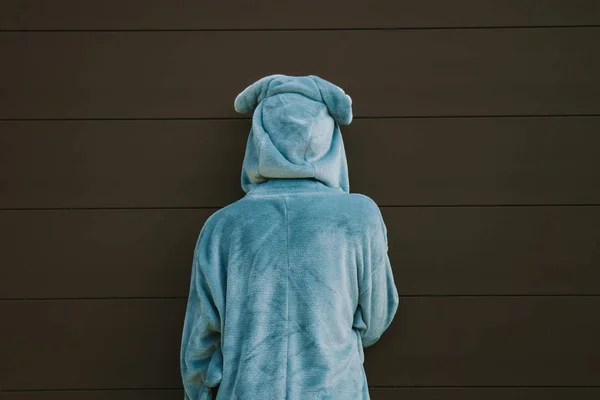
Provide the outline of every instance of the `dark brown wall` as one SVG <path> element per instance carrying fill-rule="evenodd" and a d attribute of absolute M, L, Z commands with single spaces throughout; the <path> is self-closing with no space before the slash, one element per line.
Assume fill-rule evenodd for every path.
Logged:
<path fill-rule="evenodd" d="M 388 227 L 391 260 L 402 301 L 396 319 L 379 343 L 366 351 L 366 367 L 373 400 L 592 399 L 600 398 L 600 80 L 600 4 L 596 0 L 318 1 L 211 2 L 158 0 L 57 1 L 7 0 L 0 2 L 0 235 L 2 247 L 0 254 L 0 399 L 5 400 L 173 400 L 182 398 L 178 356 L 194 241 L 209 214 L 244 195 L 238 179 L 251 117 L 234 113 L 233 100 L 244 87 L 267 74 L 319 75 L 341 86 L 353 97 L 355 121 L 343 130 L 351 174 L 351 191 L 367 194 L 380 204 Z"/>

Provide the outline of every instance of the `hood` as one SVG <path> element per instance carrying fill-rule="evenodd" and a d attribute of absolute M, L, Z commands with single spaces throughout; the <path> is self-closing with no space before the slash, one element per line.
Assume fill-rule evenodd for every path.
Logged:
<path fill-rule="evenodd" d="M 248 138 L 241 176 L 241 186 L 246 193 L 267 180 L 275 178 L 313 178 L 332 188 L 339 188 L 349 194 L 349 183 L 347 159 L 339 125 L 349 125 L 352 120 L 352 99 L 339 87 L 315 75 L 301 76 L 290 76 L 275 74 L 260 79 L 243 90 L 235 99 L 234 108 L 239 113 L 253 112 L 252 127 Z"/>

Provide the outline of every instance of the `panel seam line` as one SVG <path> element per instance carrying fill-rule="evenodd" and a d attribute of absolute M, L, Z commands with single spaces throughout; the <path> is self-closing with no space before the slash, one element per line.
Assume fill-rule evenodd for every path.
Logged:
<path fill-rule="evenodd" d="M 288 388 L 289 366 L 289 352 L 290 345 L 289 328 L 289 306 L 290 298 L 289 291 L 290 269 L 290 258 L 289 235 L 289 218 L 287 198 L 284 196 L 283 198 L 285 207 L 286 225 L 286 242 L 287 264 L 286 289 L 286 330 L 285 332 L 287 340 L 286 355 L 285 385 L 285 399 L 288 399 Z"/>

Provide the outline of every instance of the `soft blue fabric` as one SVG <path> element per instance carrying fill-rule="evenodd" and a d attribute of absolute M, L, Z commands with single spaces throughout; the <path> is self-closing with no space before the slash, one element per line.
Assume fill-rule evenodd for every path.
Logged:
<path fill-rule="evenodd" d="M 207 219 L 200 232 L 194 254 L 190 287 L 181 345 L 181 370 L 186 400 L 369 400 L 363 348 L 373 345 L 390 325 L 398 306 L 398 295 L 388 255 L 387 230 L 378 205 L 366 195 L 349 192 L 348 170 L 340 126 L 352 122 L 352 99 L 339 87 L 314 75 L 299 77 L 277 74 L 262 78 L 236 96 L 234 107 L 239 113 L 254 112 L 241 175 L 241 185 L 246 194 L 243 198 L 218 210 Z"/>

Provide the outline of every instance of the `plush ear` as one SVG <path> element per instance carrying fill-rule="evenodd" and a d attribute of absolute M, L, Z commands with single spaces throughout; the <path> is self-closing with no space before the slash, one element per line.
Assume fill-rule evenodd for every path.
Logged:
<path fill-rule="evenodd" d="M 315 75 L 308 75 L 316 84 L 327 107 L 329 112 L 337 123 L 340 125 L 349 125 L 352 121 L 353 117 L 352 110 L 352 100 L 350 96 L 345 93 L 343 89 L 334 84 Z"/>
<path fill-rule="evenodd" d="M 260 102 L 266 95 L 270 83 L 273 79 L 285 76 L 281 74 L 275 74 L 266 76 L 258 80 L 239 93 L 235 99 L 234 104 L 235 110 L 239 113 L 243 113 L 252 112 Z"/>

